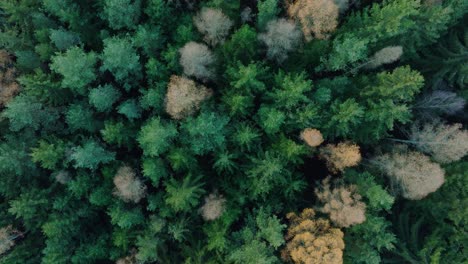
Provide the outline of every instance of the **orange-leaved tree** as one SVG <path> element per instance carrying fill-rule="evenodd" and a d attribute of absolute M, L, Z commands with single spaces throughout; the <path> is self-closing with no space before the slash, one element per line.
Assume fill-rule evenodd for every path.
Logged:
<path fill-rule="evenodd" d="M 307 128 L 302 131 L 301 132 L 300 136 L 303 141 L 308 145 L 311 147 L 316 147 L 323 143 L 324 139 L 323 136 L 319 130 L 311 128 Z"/>
<path fill-rule="evenodd" d="M 327 166 L 329 170 L 335 173 L 342 172 L 345 168 L 355 166 L 361 161 L 361 155 L 359 146 L 348 142 L 342 142 L 337 144 L 328 144 L 320 149 L 319 157 L 326 161 Z"/>

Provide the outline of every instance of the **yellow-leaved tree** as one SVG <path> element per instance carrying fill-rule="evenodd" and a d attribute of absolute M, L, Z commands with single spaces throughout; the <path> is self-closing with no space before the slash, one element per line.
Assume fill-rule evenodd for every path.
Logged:
<path fill-rule="evenodd" d="M 315 210 L 306 207 L 299 216 L 294 213 L 289 213 L 287 216 L 290 222 L 286 238 L 287 243 L 281 254 L 283 259 L 288 262 L 298 263 L 323 264 L 339 264 L 343 263 L 343 250 L 345 246 L 343 239 L 344 235 L 340 229 L 332 227 L 327 219 L 319 218 L 315 218 Z"/>

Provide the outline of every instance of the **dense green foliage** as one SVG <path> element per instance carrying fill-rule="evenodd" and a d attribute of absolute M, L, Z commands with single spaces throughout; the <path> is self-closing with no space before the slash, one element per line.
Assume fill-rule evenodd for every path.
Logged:
<path fill-rule="evenodd" d="M 446 264 L 463 263 L 467 260 L 468 182 L 466 154 L 468 150 L 465 103 L 467 98 L 467 0 L 394 0 L 374 1 L 310 0 L 208 1 L 180 0 L 1 0 L 0 13 L 0 264 L 162 263 L 207 263 L 264 264 L 313 259 L 335 244 L 332 254 L 317 264 L 350 263 L 421 263 Z M 314 218 L 294 222 L 289 214 L 324 205 Z M 288 252 L 297 244 L 314 241 L 317 245 L 308 252 Z M 323 16 L 322 10 L 338 13 L 337 27 L 324 30 L 332 16 Z M 330 174 L 331 187 L 320 202 L 318 191 Z M 303 225 L 305 230 L 313 230 L 315 224 L 326 226 L 315 234 L 290 229 Z M 291 15 L 290 6 L 302 5 L 295 16 Z M 416 129 L 428 123 L 437 129 Z M 443 167 L 435 162 L 445 156 Z M 337 219 L 352 226 L 338 226 Z M 342 211 L 331 213 L 338 203 Z M 430 151 L 423 151 L 421 145 L 430 146 Z M 319 246 L 325 236 L 327 245 Z"/>

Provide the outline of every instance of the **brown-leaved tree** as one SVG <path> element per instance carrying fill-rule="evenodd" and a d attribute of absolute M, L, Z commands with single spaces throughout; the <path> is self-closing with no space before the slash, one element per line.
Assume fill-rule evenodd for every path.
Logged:
<path fill-rule="evenodd" d="M 194 81 L 184 77 L 174 75 L 171 76 L 166 95 L 166 99 L 165 104 L 166 112 L 174 119 L 180 120 L 192 114 L 200 108 L 201 103 L 212 95 L 212 90 L 207 88 L 202 85 L 197 85 Z"/>
<path fill-rule="evenodd" d="M 366 219 L 365 213 L 366 211 L 366 205 L 361 201 L 361 197 L 357 192 L 357 186 L 353 185 L 331 188 L 330 177 L 327 177 L 322 183 L 320 187 L 315 189 L 315 194 L 323 205 L 318 210 L 329 215 L 332 222 L 339 227 L 348 227 L 352 225 L 363 223 Z"/>

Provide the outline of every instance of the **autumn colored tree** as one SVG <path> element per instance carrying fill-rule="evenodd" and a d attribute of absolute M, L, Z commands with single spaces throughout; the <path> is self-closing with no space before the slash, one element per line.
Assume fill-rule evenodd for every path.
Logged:
<path fill-rule="evenodd" d="M 200 33 L 204 34 L 204 41 L 210 45 L 215 46 L 220 43 L 223 43 L 234 23 L 220 10 L 215 9 L 211 8 L 203 8 L 193 19 L 195 25 Z"/>
<path fill-rule="evenodd" d="M 448 163 L 460 160 L 468 153 L 468 131 L 462 129 L 462 124 L 447 125 L 436 121 L 437 122 L 427 123 L 421 126 L 415 125 L 412 126 L 411 133 L 408 140 L 396 140 L 413 145 L 420 151 L 429 155 L 438 162 L 443 163 Z"/>
<path fill-rule="evenodd" d="M 57 172 L 54 177 L 56 181 L 62 184 L 66 184 L 71 181 L 71 178 L 69 172 L 65 171 L 62 170 L 62 171 Z"/>
<path fill-rule="evenodd" d="M 409 152 L 394 150 L 393 152 L 380 155 L 374 158 L 371 162 L 385 173 L 390 180 L 396 193 L 401 194 L 404 198 L 412 200 L 418 200 L 422 199 L 431 193 L 436 191 L 445 182 L 444 171 L 440 166 L 440 165 L 431 161 L 430 158 L 418 152 L 408 151 Z"/>
<path fill-rule="evenodd" d="M 225 204 L 226 200 L 222 195 L 214 194 L 216 193 L 212 193 L 205 197 L 204 205 L 200 208 L 200 212 L 202 216 L 202 218 L 206 221 L 212 221 L 218 219 L 223 213 L 225 209 Z"/>
<path fill-rule="evenodd" d="M 307 42 L 310 41 L 314 38 L 323 39 L 327 39 L 336 28 L 338 24 L 338 19 L 339 11 L 338 7 L 333 0 L 297 0 L 293 1 L 287 1 L 288 6 L 287 11 L 290 18 L 295 19 L 301 24 L 302 31 Z"/>
<path fill-rule="evenodd" d="M 141 180 L 137 178 L 134 170 L 130 167 L 126 166 L 121 166 L 118 170 L 113 180 L 115 187 L 114 195 L 120 198 L 126 202 L 130 202 L 137 203 L 146 195 L 146 187 Z"/>
<path fill-rule="evenodd" d="M 0 256 L 7 252 L 10 249 L 14 246 L 16 245 L 15 240 L 23 235 L 20 231 L 16 230 L 10 225 L 0 229 Z"/>
<path fill-rule="evenodd" d="M 365 65 L 366 67 L 371 68 L 376 68 L 382 65 L 387 64 L 394 62 L 400 58 L 402 56 L 403 52 L 403 48 L 400 46 L 390 46 L 382 49 L 376 52 L 373 56 L 369 58 L 367 63 Z"/>
<path fill-rule="evenodd" d="M 454 92 L 443 90 L 435 90 L 431 92 L 426 94 L 425 94 L 414 103 L 413 109 L 417 110 L 419 115 L 420 115 L 424 118 L 430 119 L 434 118 L 434 115 L 453 115 L 462 111 L 466 104 L 466 100 L 458 95 Z"/>
<path fill-rule="evenodd" d="M 311 128 L 307 128 L 302 131 L 301 132 L 300 136 L 303 141 L 308 145 L 311 147 L 316 147 L 323 143 L 324 140 L 322 135 L 319 130 Z"/>
<path fill-rule="evenodd" d="M 315 194 L 323 205 L 318 210 L 329 215 L 332 222 L 339 227 L 348 227 L 352 225 L 360 224 L 366 220 L 365 212 L 366 206 L 361 200 L 361 196 L 357 193 L 356 186 L 352 185 L 346 186 L 341 186 L 331 189 L 331 178 L 327 177 L 315 191 Z"/>
<path fill-rule="evenodd" d="M 137 258 L 136 257 L 137 252 L 133 252 L 132 254 L 118 259 L 116 262 L 116 264 L 137 264 L 138 262 Z"/>
<path fill-rule="evenodd" d="M 182 66 L 185 74 L 189 76 L 193 76 L 199 79 L 204 80 L 210 79 L 214 78 L 214 71 L 212 67 L 215 61 L 215 57 L 206 45 L 198 43 L 192 41 L 186 44 L 179 50 L 180 54 L 180 63 Z"/>
<path fill-rule="evenodd" d="M 259 39 L 264 42 L 267 47 L 267 57 L 280 63 L 286 59 L 289 52 L 297 48 L 300 42 L 301 34 L 294 23 L 285 19 L 279 19 L 268 22 L 266 29 L 266 33 L 260 34 Z"/>
<path fill-rule="evenodd" d="M 2 107 L 11 100 L 11 98 L 15 96 L 20 90 L 20 86 L 16 80 L 16 70 L 14 66 L 13 67 L 13 62 L 10 55 L 4 50 L 0 50 L 0 107 Z"/>
<path fill-rule="evenodd" d="M 374 69 L 386 64 L 392 63 L 396 61 L 402 56 L 403 52 L 403 48 L 400 46 L 391 46 L 383 48 L 382 49 L 374 53 L 374 55 L 370 57 L 367 61 L 359 65 L 351 70 L 349 71 L 355 74 L 359 69 L 363 68 L 370 69 Z"/>
<path fill-rule="evenodd" d="M 170 80 L 167 91 L 165 103 L 166 108 L 166 112 L 174 119 L 181 119 L 192 114 L 200 108 L 201 103 L 212 95 L 212 91 L 204 86 L 202 85 L 198 85 L 193 81 L 189 79 L 182 77 L 173 75 Z"/>
<path fill-rule="evenodd" d="M 329 169 L 330 170 L 335 173 L 342 172 L 345 168 L 355 166 L 361 161 L 361 155 L 360 151 L 359 146 L 353 144 L 348 142 L 341 142 L 336 145 L 332 144 L 328 144 L 320 149 L 319 157 L 325 160 Z"/>
<path fill-rule="evenodd" d="M 468 8 L 466 0 L 384 0 L 380 1 L 318 0 L 199 1 L 195 0 L 0 0 L 0 260 L 1 264 L 168 263 L 197 263 L 268 264 L 285 262 L 298 263 L 464 263 L 467 227 L 463 205 L 466 201 L 466 116 L 464 110 L 466 98 L 466 17 Z M 341 176 L 322 181 L 327 171 Z"/>
<path fill-rule="evenodd" d="M 288 227 L 286 238 L 286 246 L 281 255 L 284 261 L 296 263 L 315 263 L 319 264 L 332 263 L 343 263 L 343 250 L 345 246 L 343 239 L 343 233 L 340 229 L 332 227 L 327 219 L 319 218 L 315 218 L 315 213 L 313 209 L 305 208 L 299 216 L 294 213 L 289 213 L 287 217 L 290 223 Z"/>

